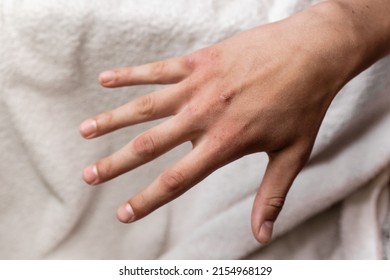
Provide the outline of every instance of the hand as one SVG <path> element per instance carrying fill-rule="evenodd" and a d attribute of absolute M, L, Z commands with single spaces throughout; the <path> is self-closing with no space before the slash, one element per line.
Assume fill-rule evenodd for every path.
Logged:
<path fill-rule="evenodd" d="M 252 214 L 252 227 L 255 238 L 264 245 L 270 242 L 274 223 L 284 203 L 288 190 L 308 159 L 319 128 L 327 109 L 336 93 L 351 77 L 352 70 L 356 69 L 357 61 L 354 56 L 348 54 L 339 31 L 331 29 L 323 13 L 312 8 L 309 13 L 303 12 L 283 21 L 258 27 L 242 33 L 224 41 L 186 56 L 134 67 L 122 68 L 102 73 L 99 78 L 101 84 L 106 87 L 117 87 L 146 84 L 172 84 L 172 86 L 146 95 L 108 112 L 103 113 L 87 120 L 81 124 L 80 131 L 85 138 L 94 138 L 124 127 L 170 116 L 168 120 L 141 134 L 117 152 L 86 168 L 83 173 L 84 180 L 90 184 L 99 184 L 136 168 L 154 159 L 186 141 L 192 141 L 193 149 L 189 154 L 159 175 L 152 184 L 120 206 L 116 218 L 125 223 L 136 221 L 179 196 L 217 169 L 248 154 L 266 151 L 269 157 L 269 162 L 254 203 Z M 343 56 L 349 59 L 336 59 Z"/>

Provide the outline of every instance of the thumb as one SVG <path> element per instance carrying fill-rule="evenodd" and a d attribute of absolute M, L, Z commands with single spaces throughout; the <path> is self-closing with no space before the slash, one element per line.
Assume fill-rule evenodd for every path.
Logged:
<path fill-rule="evenodd" d="M 259 242 L 265 245 L 271 241 L 274 222 L 277 218 L 284 204 L 285 199 L 292 184 L 297 175 L 307 161 L 308 156 L 305 156 L 306 153 L 297 153 L 296 149 L 287 149 L 274 154 L 269 154 L 269 161 L 260 187 L 256 195 L 252 211 L 252 230 L 255 237 Z"/>

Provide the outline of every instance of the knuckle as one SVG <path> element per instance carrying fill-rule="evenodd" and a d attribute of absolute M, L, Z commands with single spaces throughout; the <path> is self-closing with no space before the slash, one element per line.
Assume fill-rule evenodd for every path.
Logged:
<path fill-rule="evenodd" d="M 196 66 L 196 56 L 192 54 L 193 55 L 188 55 L 182 58 L 181 60 L 182 66 L 183 64 L 184 69 L 186 69 L 190 71 L 194 70 Z"/>
<path fill-rule="evenodd" d="M 136 108 L 138 109 L 138 113 L 141 117 L 148 118 L 152 116 L 153 116 L 155 110 L 154 99 L 151 95 L 146 95 L 139 99 Z"/>
<path fill-rule="evenodd" d="M 279 212 L 283 207 L 285 202 L 285 198 L 283 197 L 276 196 L 274 197 L 269 197 L 264 199 L 264 204 L 269 207 L 274 208 L 275 210 Z"/>
<path fill-rule="evenodd" d="M 166 192 L 171 193 L 175 193 L 179 192 L 182 188 L 185 181 L 185 178 L 182 172 L 174 170 L 168 170 L 170 171 L 166 171 L 160 175 L 160 180 L 162 187 Z"/>
<path fill-rule="evenodd" d="M 151 75 L 156 78 L 159 78 L 164 75 L 166 66 L 166 62 L 164 61 L 161 61 L 154 63 L 151 68 Z"/>
<path fill-rule="evenodd" d="M 140 157 L 153 157 L 156 153 L 156 149 L 155 142 L 152 137 L 149 134 L 145 134 L 138 137 L 134 140 L 133 149 L 135 154 Z"/>
<path fill-rule="evenodd" d="M 221 54 L 219 50 L 215 48 L 214 48 L 210 50 L 209 49 L 208 56 L 211 61 L 213 61 L 219 60 Z"/>
<path fill-rule="evenodd" d="M 199 50 L 200 51 L 196 52 L 196 56 L 198 59 L 200 61 L 206 64 L 211 63 L 215 63 L 220 60 L 221 54 L 221 50 L 215 47 L 209 47 Z"/>

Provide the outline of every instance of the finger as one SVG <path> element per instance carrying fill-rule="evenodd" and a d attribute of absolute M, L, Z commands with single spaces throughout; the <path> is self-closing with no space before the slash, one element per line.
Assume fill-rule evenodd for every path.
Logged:
<path fill-rule="evenodd" d="M 133 67 L 126 67 L 104 72 L 99 75 L 100 84 L 106 87 L 116 87 L 146 84 L 165 84 L 176 83 L 182 80 L 190 74 L 192 70 L 192 65 L 191 60 L 187 57 L 183 57 L 179 58 L 174 58 L 142 65 Z"/>
<path fill-rule="evenodd" d="M 154 159 L 173 148 L 182 143 L 189 140 L 192 136 L 187 124 L 176 117 L 174 117 L 151 129 L 138 136 L 121 149 L 113 154 L 105 158 L 98 161 L 94 164 L 84 169 L 83 174 L 84 181 L 93 185 L 98 184 L 116 177 Z"/>
<path fill-rule="evenodd" d="M 265 245 L 271 242 L 274 223 L 282 208 L 288 192 L 294 180 L 306 161 L 306 158 L 292 150 L 281 152 L 276 155 L 271 156 L 260 187 L 255 199 L 252 214 L 252 228 L 255 238 L 261 243 Z"/>
<path fill-rule="evenodd" d="M 188 190 L 217 169 L 221 162 L 221 159 L 217 157 L 215 153 L 210 153 L 204 145 L 200 145 L 196 147 L 180 161 L 162 173 L 150 186 L 127 201 L 120 206 L 117 212 L 117 217 L 121 222 L 128 223 L 142 218 L 163 205 L 173 200 Z"/>
<path fill-rule="evenodd" d="M 158 119 L 170 116 L 176 113 L 182 103 L 182 98 L 180 86 L 179 85 L 154 92 L 138 98 L 130 102 L 111 111 L 100 114 L 83 122 L 80 126 L 80 134 L 84 137 L 88 139 L 103 135 L 120 128 L 144 122 Z"/>

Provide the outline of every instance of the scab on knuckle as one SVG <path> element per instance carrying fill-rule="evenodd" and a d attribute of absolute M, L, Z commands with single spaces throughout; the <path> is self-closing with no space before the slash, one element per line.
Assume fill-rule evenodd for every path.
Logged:
<path fill-rule="evenodd" d="M 133 149 L 135 154 L 140 157 L 153 157 L 156 153 L 156 149 L 155 142 L 151 136 L 147 134 L 146 134 L 139 136 L 135 139 L 134 140 L 133 145 Z"/>
<path fill-rule="evenodd" d="M 160 179 L 161 185 L 164 190 L 169 193 L 175 193 L 179 192 L 182 188 L 185 181 L 185 177 L 184 176 L 181 172 L 172 170 L 168 170 L 170 171 L 166 171 L 160 175 Z"/>
<path fill-rule="evenodd" d="M 235 92 L 233 91 L 224 91 L 226 92 L 221 92 L 219 96 L 219 100 L 221 103 L 225 105 L 226 104 L 230 104 L 234 96 L 235 96 Z"/>

